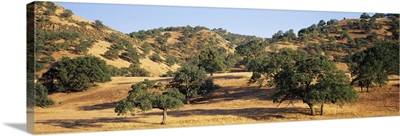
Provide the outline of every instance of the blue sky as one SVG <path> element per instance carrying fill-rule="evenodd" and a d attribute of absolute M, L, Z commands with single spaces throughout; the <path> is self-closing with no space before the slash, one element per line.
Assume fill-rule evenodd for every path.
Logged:
<path fill-rule="evenodd" d="M 188 25 L 195 26 L 204 26 L 210 28 L 222 28 L 226 29 L 230 32 L 249 35 L 255 35 L 261 37 L 270 37 L 279 30 L 286 31 L 292 28 L 296 33 L 301 29 L 317 23 L 322 19 L 326 21 L 330 19 L 336 19 L 340 20 L 344 18 L 358 18 L 362 13 L 334 12 L 322 12 L 300 11 L 278 10 L 252 9 L 217 8 L 186 7 L 164 6 L 125 5 L 119 4 L 100 4 L 78 3 L 73 3 L 55 2 L 58 4 L 73 11 L 77 15 L 92 21 L 97 20 L 101 20 L 106 25 L 114 29 L 124 33 L 128 33 L 140 30 L 145 30 L 162 27 L 177 26 L 184 26 Z"/>

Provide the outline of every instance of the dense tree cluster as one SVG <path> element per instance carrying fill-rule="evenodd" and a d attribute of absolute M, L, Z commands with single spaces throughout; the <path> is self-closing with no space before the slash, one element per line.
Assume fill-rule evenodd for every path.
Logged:
<path fill-rule="evenodd" d="M 350 81 L 343 71 L 338 71 L 333 62 L 322 56 L 311 56 L 306 52 L 299 50 L 294 50 L 287 48 L 283 48 L 278 52 L 274 52 L 268 57 L 254 59 L 249 67 L 254 72 L 248 83 L 259 83 L 259 85 L 276 86 L 276 91 L 272 97 L 275 102 L 281 103 L 285 101 L 301 100 L 310 107 L 311 115 L 317 115 L 314 108 L 316 104 L 321 106 L 321 114 L 323 114 L 323 107 L 324 103 L 335 103 L 341 105 L 347 102 L 354 103 L 358 97 L 356 92 L 350 85 Z"/>
<path fill-rule="evenodd" d="M 111 76 L 108 68 L 105 61 L 93 56 L 84 56 L 82 57 L 78 57 L 74 59 L 64 57 L 56 63 L 56 65 L 43 74 L 40 81 L 50 92 L 58 91 L 65 92 L 78 91 L 82 91 L 88 88 L 93 86 L 97 83 L 111 81 Z"/>
<path fill-rule="evenodd" d="M 381 86 L 385 84 L 389 81 L 388 76 L 393 75 L 399 75 L 400 64 L 399 63 L 399 45 L 395 43 L 385 42 L 386 43 L 381 43 L 364 51 L 358 52 L 351 56 L 351 62 L 348 64 L 350 68 L 351 74 L 354 78 L 351 83 L 353 84 L 357 83 L 361 88 L 361 92 L 363 87 L 366 87 L 368 93 L 370 86 L 371 88 L 374 84 L 378 84 Z"/>
<path fill-rule="evenodd" d="M 119 101 L 116 106 L 114 111 L 119 115 L 125 115 L 129 113 L 134 116 L 137 111 L 138 110 L 143 112 L 156 108 L 163 110 L 163 115 L 162 124 L 166 124 L 167 112 L 169 110 L 179 109 L 184 106 L 184 101 L 189 104 L 191 99 L 200 96 L 206 96 L 210 93 L 215 90 L 220 86 L 214 84 L 212 79 L 206 77 L 205 71 L 201 68 L 195 66 L 193 67 L 187 65 L 182 67 L 175 73 L 172 81 L 166 86 L 159 82 L 157 84 L 153 81 L 146 80 L 131 86 L 132 89 L 128 92 L 129 95 L 124 99 Z"/>

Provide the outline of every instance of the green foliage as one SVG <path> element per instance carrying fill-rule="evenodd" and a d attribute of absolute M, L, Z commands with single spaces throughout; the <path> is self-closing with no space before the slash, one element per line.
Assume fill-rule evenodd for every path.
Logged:
<path fill-rule="evenodd" d="M 365 19 L 371 18 L 370 17 L 370 15 L 366 13 L 362 13 L 362 16 L 361 14 L 360 18 Z"/>
<path fill-rule="evenodd" d="M 152 47 L 151 46 L 149 43 L 145 42 L 142 46 L 142 51 L 143 49 L 144 54 L 149 54 Z"/>
<path fill-rule="evenodd" d="M 168 56 L 167 55 L 166 60 L 167 65 L 171 66 L 177 63 L 179 60 L 172 56 Z"/>
<path fill-rule="evenodd" d="M 247 66 L 251 61 L 252 59 L 262 57 L 266 55 L 266 53 L 265 49 L 267 45 L 267 42 L 258 40 L 252 40 L 247 43 L 240 45 L 236 47 L 236 53 L 243 57 L 243 58 L 240 63 Z"/>
<path fill-rule="evenodd" d="M 331 20 L 327 21 L 327 25 L 336 25 L 340 22 L 336 19 L 329 19 Z"/>
<path fill-rule="evenodd" d="M 297 61 L 293 64 L 293 67 L 287 68 L 281 68 L 274 77 L 272 82 L 276 86 L 277 90 L 272 97 L 275 102 L 281 103 L 286 100 L 291 101 L 299 98 L 310 107 L 311 115 L 315 115 L 315 111 L 314 106 L 317 104 L 332 103 L 336 103 L 342 105 L 346 102 L 354 103 L 354 101 L 358 98 L 357 94 L 354 89 L 350 86 L 349 82 L 349 78 L 341 71 L 337 71 L 337 69 L 333 62 L 330 61 L 324 57 L 320 57 L 318 58 L 304 58 Z M 318 82 L 314 84 L 311 83 L 315 80 Z M 323 108 L 321 105 L 321 113 L 323 113 Z"/>
<path fill-rule="evenodd" d="M 128 35 L 133 38 L 137 38 L 141 40 L 144 40 L 148 38 L 148 37 L 145 31 L 143 30 L 141 30 L 137 32 L 133 32 Z"/>
<path fill-rule="evenodd" d="M 226 66 L 226 70 L 227 69 L 231 68 L 235 66 L 239 60 L 240 59 L 238 54 L 234 53 L 229 53 L 231 54 L 228 54 L 224 61 L 224 65 Z"/>
<path fill-rule="evenodd" d="M 150 76 L 150 73 L 144 69 L 139 66 L 140 65 L 135 64 L 131 64 L 128 68 L 128 70 L 130 74 L 130 76 L 135 77 L 145 77 Z"/>
<path fill-rule="evenodd" d="M 37 62 L 39 63 L 35 63 L 35 70 L 38 71 L 43 70 L 45 68 L 45 64 L 43 63 Z"/>
<path fill-rule="evenodd" d="M 165 36 L 158 35 L 160 36 L 156 37 L 156 41 L 161 45 L 165 45 L 167 42 L 167 38 L 163 37 Z"/>
<path fill-rule="evenodd" d="M 107 50 L 103 55 L 105 58 L 112 60 L 118 59 L 119 55 L 119 50 L 115 49 L 111 49 Z"/>
<path fill-rule="evenodd" d="M 45 56 L 41 58 L 40 57 L 40 62 L 43 63 L 50 63 L 55 61 L 55 59 L 51 56 Z"/>
<path fill-rule="evenodd" d="M 210 74 L 212 76 L 215 72 L 223 70 L 225 67 L 224 62 L 224 58 L 221 57 L 218 52 L 215 48 L 207 48 L 205 49 L 200 51 L 199 56 L 198 54 L 199 62 L 198 66 L 204 68 L 204 70 Z"/>
<path fill-rule="evenodd" d="M 139 63 L 140 56 L 136 48 L 132 47 L 130 48 L 129 48 L 119 56 L 122 59 L 132 63 Z"/>
<path fill-rule="evenodd" d="M 73 14 L 73 12 L 71 10 L 67 9 L 63 11 L 64 12 L 59 15 L 63 18 L 70 18 Z"/>
<path fill-rule="evenodd" d="M 380 86 L 385 84 L 389 81 L 388 76 L 393 75 L 399 75 L 400 64 L 399 61 L 399 45 L 395 43 L 385 42 L 386 43 L 381 43 L 364 51 L 355 53 L 356 54 L 352 55 L 351 62 L 347 65 L 349 65 L 351 74 L 353 77 L 352 84 L 358 83 L 361 88 L 366 87 L 368 93 L 368 89 L 375 84 L 379 84 Z"/>
<path fill-rule="evenodd" d="M 54 104 L 54 101 L 52 99 L 48 98 L 48 92 L 46 88 L 46 87 L 39 83 L 35 83 L 35 95 L 34 97 L 35 101 L 35 105 L 41 107 L 46 107 Z"/>
<path fill-rule="evenodd" d="M 87 41 L 83 41 L 81 40 L 79 44 L 75 45 L 75 52 L 78 54 L 87 54 L 89 48 L 91 48 L 93 46 L 91 42 Z"/>
<path fill-rule="evenodd" d="M 95 85 L 96 82 L 104 82 L 111 81 L 111 76 L 108 68 L 105 61 L 93 56 L 84 56 L 82 57 L 78 57 L 74 59 L 64 57 L 59 61 L 57 63 L 54 67 L 50 68 L 46 73 L 45 72 L 40 80 L 47 87 L 49 91 L 60 91 L 64 92 L 77 91 L 81 91 L 86 89 Z"/>
<path fill-rule="evenodd" d="M 132 85 L 132 89 L 129 91 L 129 95 L 125 99 L 118 101 L 117 105 L 114 110 L 118 115 L 125 115 L 129 113 L 133 116 L 138 112 L 134 110 L 138 110 L 142 112 L 148 111 L 154 108 L 156 108 L 160 109 L 164 111 L 162 124 L 166 123 L 167 110 L 179 109 L 180 108 L 184 106 L 182 99 L 184 99 L 184 95 L 180 93 L 177 89 L 173 88 L 169 88 L 166 90 L 161 90 L 159 91 L 164 91 L 163 93 L 151 92 L 147 90 L 152 88 L 148 86 L 147 87 L 146 83 L 138 83 L 134 85 Z"/>
<path fill-rule="evenodd" d="M 250 61 L 250 63 L 245 67 L 250 71 L 254 73 L 248 82 L 250 84 L 254 83 L 258 83 L 260 87 L 264 85 L 264 84 L 268 86 L 272 86 L 271 78 L 273 78 L 281 68 L 289 68 L 293 67 L 293 63 L 299 59 L 308 57 L 309 55 L 308 53 L 303 50 L 295 50 L 288 48 L 283 48 L 276 52 L 272 52 L 269 57 L 266 56 L 257 58 Z M 265 81 L 269 82 L 265 84 Z"/>
<path fill-rule="evenodd" d="M 367 36 L 367 39 L 371 42 L 376 42 L 378 39 L 377 33 L 373 32 L 371 34 Z"/>
<path fill-rule="evenodd" d="M 376 18 L 384 18 L 385 16 L 385 14 L 383 13 L 376 13 L 372 16 Z"/>
<path fill-rule="evenodd" d="M 150 59 L 155 62 L 163 62 L 163 59 L 158 55 L 160 54 L 155 53 L 154 54 L 150 56 Z"/>
<path fill-rule="evenodd" d="M 389 30 L 392 34 L 391 38 L 394 40 L 398 40 L 399 38 L 400 30 L 399 26 L 400 26 L 399 14 L 395 14 L 395 16 L 394 14 L 392 18 L 391 16 L 390 28 Z"/>
<path fill-rule="evenodd" d="M 161 75 L 161 77 L 173 77 L 174 76 L 174 72 L 170 70 L 168 70 L 166 74 Z"/>
<path fill-rule="evenodd" d="M 125 74 L 126 73 L 122 73 L 121 69 L 118 68 L 112 65 L 107 65 L 107 66 L 109 70 L 110 75 L 113 76 L 121 76 Z"/>
<path fill-rule="evenodd" d="M 54 3 L 50 2 L 46 2 L 45 4 L 45 8 L 48 10 L 45 11 L 45 15 L 50 16 L 50 15 L 54 15 L 57 8 L 57 7 Z"/>
<path fill-rule="evenodd" d="M 333 71 L 335 72 L 327 73 L 323 78 L 319 78 L 317 82 L 318 82 L 314 87 L 311 93 L 310 94 L 308 99 L 312 99 L 317 101 L 319 103 L 330 103 L 337 104 L 341 106 L 348 102 L 349 103 L 354 104 L 355 102 L 358 98 L 358 96 L 356 92 L 353 87 L 348 84 L 350 84 L 350 80 L 348 76 L 342 71 Z"/>
<path fill-rule="evenodd" d="M 168 85 L 169 87 L 174 88 L 178 88 L 180 92 L 186 96 L 186 102 L 189 103 L 191 98 L 194 98 L 200 95 L 201 96 L 206 96 L 215 90 L 219 88 L 219 86 L 213 83 L 213 80 L 207 78 L 205 70 L 199 67 L 195 66 L 184 65 L 184 66 L 179 69 L 178 70 L 175 74 L 173 79 Z"/>
<path fill-rule="evenodd" d="M 99 20 L 95 20 L 93 26 L 95 28 L 98 30 L 100 30 L 104 28 L 106 26 L 102 23 L 103 22 Z"/>
<path fill-rule="evenodd" d="M 319 27 L 322 27 L 326 25 L 326 22 L 324 20 L 320 20 L 318 24 Z"/>

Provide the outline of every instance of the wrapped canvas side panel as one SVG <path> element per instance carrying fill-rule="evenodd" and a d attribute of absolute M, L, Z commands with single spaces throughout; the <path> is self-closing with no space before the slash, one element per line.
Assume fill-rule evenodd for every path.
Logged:
<path fill-rule="evenodd" d="M 34 36 L 35 33 L 34 28 L 34 11 L 35 5 L 34 7 L 34 2 L 27 4 L 27 56 L 27 62 L 26 60 L 27 65 L 26 69 L 27 75 L 27 122 L 27 130 L 30 134 L 34 132 L 34 113 L 35 101 L 34 96 L 35 92 L 34 87 L 35 77 L 34 72 L 35 74 L 35 59 Z"/>

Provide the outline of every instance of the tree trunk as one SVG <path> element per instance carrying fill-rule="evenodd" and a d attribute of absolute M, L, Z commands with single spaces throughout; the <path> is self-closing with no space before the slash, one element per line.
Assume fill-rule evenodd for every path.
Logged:
<path fill-rule="evenodd" d="M 316 114 L 315 110 L 312 104 L 308 103 L 309 108 L 310 106 L 311 115 L 313 116 L 317 115 Z"/>
<path fill-rule="evenodd" d="M 321 111 L 320 115 L 323 115 L 324 113 L 324 109 L 323 111 L 324 105 L 324 103 L 322 103 L 321 106 L 320 112 Z"/>
<path fill-rule="evenodd" d="M 210 76 L 213 76 L 213 72 L 212 73 L 211 71 Z"/>
<path fill-rule="evenodd" d="M 167 113 L 167 109 L 163 109 L 163 116 L 162 123 L 160 124 L 165 125 L 166 123 Z"/>

